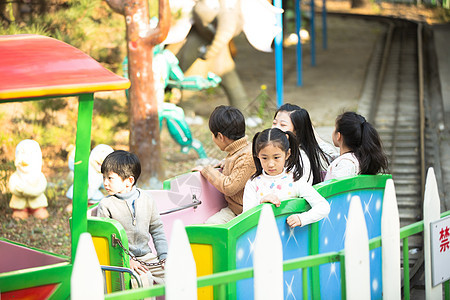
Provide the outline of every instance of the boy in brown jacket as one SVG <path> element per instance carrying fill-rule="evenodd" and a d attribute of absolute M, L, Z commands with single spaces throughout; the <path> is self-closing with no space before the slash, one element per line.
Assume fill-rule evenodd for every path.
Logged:
<path fill-rule="evenodd" d="M 212 134 L 212 138 L 216 145 L 223 151 L 228 153 L 222 164 L 223 169 L 222 172 L 212 166 L 201 167 L 199 166 L 193 169 L 199 171 L 203 176 L 224 195 L 228 205 L 217 213 L 209 218 L 205 223 L 214 224 L 223 224 L 229 221 L 238 215 L 242 213 L 243 205 L 243 194 L 245 185 L 253 173 L 256 171 L 252 155 L 252 145 L 248 141 L 245 135 L 245 119 L 243 115 L 237 108 L 222 105 L 215 108 L 210 117 L 209 122 L 209 127 Z"/>

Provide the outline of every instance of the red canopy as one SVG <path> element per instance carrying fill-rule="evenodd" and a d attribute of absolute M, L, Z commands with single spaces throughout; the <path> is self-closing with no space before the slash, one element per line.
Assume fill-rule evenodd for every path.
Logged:
<path fill-rule="evenodd" d="M 71 95 L 85 93 L 92 93 L 100 91 L 121 90 L 128 88 L 130 84 L 129 80 L 119 76 L 106 69 L 96 61 L 78 49 L 56 39 L 37 35 L 11 35 L 9 36 L 0 36 L 0 102 L 5 99 L 12 99 Z"/>

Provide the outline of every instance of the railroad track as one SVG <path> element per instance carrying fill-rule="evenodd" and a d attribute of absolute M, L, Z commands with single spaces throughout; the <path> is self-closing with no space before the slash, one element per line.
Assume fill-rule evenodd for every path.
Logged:
<path fill-rule="evenodd" d="M 423 101 L 423 72 L 422 39 L 422 26 L 411 22 L 399 20 L 389 20 L 386 33 L 373 56 L 371 64 L 372 73 L 370 83 L 366 83 L 366 92 L 365 101 L 368 119 L 377 129 L 381 137 L 389 162 L 389 168 L 393 178 L 395 186 L 401 227 L 422 220 L 422 213 L 423 191 L 425 175 L 425 115 Z M 409 264 L 411 277 L 415 275 L 422 265 L 423 259 L 423 240 L 422 235 L 415 235 L 408 240 L 410 257 Z"/>

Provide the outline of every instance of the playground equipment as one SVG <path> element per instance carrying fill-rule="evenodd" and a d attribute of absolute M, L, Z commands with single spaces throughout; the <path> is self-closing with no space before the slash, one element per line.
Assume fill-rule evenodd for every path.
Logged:
<path fill-rule="evenodd" d="M 87 231 L 87 208 L 88 172 L 94 93 L 99 91 L 122 90 L 130 86 L 129 80 L 116 75 L 104 68 L 96 61 L 81 51 L 67 44 L 52 38 L 36 35 L 0 36 L 0 103 L 13 102 L 20 102 L 72 96 L 78 97 L 78 113 L 74 175 L 73 202 L 73 215 L 71 249 L 71 257 L 68 257 L 29 247 L 0 238 L 0 248 L 2 254 L 0 258 L 0 295 L 2 299 L 66 299 L 70 297 L 70 278 L 77 246 L 80 234 Z"/>
<path fill-rule="evenodd" d="M 161 44 L 154 47 L 153 55 L 153 67 L 155 90 L 158 102 L 159 124 L 161 130 L 165 121 L 171 137 L 181 146 L 181 152 L 187 154 L 191 148 L 198 152 L 199 158 L 206 158 L 207 156 L 200 141 L 192 137 L 192 133 L 185 119 L 185 115 L 182 108 L 172 103 L 164 102 L 166 88 L 172 89 L 172 88 L 192 90 L 196 91 L 216 87 L 221 82 L 221 78 L 213 73 L 208 73 L 206 78 L 199 76 L 193 76 L 185 77 L 183 72 L 179 66 L 178 60 L 172 52 L 166 49 Z M 128 58 L 124 57 L 123 66 L 124 76 L 128 77 Z"/>
<path fill-rule="evenodd" d="M 262 204 L 238 216 L 226 224 L 218 225 L 202 224 L 206 219 L 226 205 L 222 195 L 214 187 L 204 180 L 198 172 L 180 175 L 164 182 L 164 189 L 159 191 L 150 191 L 157 202 L 165 228 L 166 237 L 170 240 L 173 222 L 177 219 L 181 220 L 186 228 L 197 268 L 197 276 L 209 275 L 214 273 L 251 267 L 253 262 L 252 246 L 254 242 Z M 369 238 L 378 237 L 381 233 L 381 213 L 385 184 L 390 175 L 362 175 L 353 177 L 330 181 L 314 186 L 331 203 L 331 211 L 328 217 L 321 221 L 307 226 L 290 229 L 285 220 L 291 214 L 308 210 L 309 206 L 304 199 L 293 199 L 282 202 L 279 208 L 274 208 L 274 214 L 283 246 L 283 259 L 287 260 L 316 254 L 342 250 L 344 246 L 346 222 L 350 201 L 353 196 L 359 196 L 365 208 L 365 215 Z M 340 264 L 314 267 L 306 280 L 314 299 L 329 299 L 340 294 Z M 126 257 L 126 247 L 114 246 L 106 241 L 111 240 L 112 233 L 106 227 L 115 227 L 114 232 L 123 231 L 122 227 L 114 220 L 90 217 L 87 222 L 95 227 L 104 226 L 104 230 L 91 230 L 89 224 L 88 229 L 94 238 L 94 243 L 98 256 L 107 255 L 99 260 L 117 261 Z M 198 290 L 199 299 L 223 299 L 221 295 L 226 294 L 228 299 L 253 299 L 253 279 L 246 279 L 227 285 L 225 292 L 219 287 L 206 287 Z M 381 249 L 371 250 L 371 279 L 379 283 L 378 287 L 372 291 L 372 297 L 377 298 L 381 297 Z M 302 274 L 297 270 L 284 272 L 284 281 L 291 282 L 293 295 L 302 295 Z M 102 252 L 102 244 L 109 245 L 108 253 Z M 109 286 L 117 287 L 119 282 L 115 279 Z M 128 262 L 125 258 L 122 266 L 127 266 Z M 127 244 L 126 238 L 120 243 Z M 96 243 L 96 239 L 104 241 Z M 120 237 L 116 233 L 114 238 Z"/>

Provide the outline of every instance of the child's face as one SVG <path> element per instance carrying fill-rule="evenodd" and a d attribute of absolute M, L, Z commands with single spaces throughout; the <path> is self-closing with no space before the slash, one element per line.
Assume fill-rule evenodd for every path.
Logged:
<path fill-rule="evenodd" d="M 286 160 L 290 154 L 290 148 L 286 154 L 282 149 L 278 147 L 273 144 L 269 144 L 259 151 L 258 157 L 264 170 L 268 175 L 273 176 L 281 174 L 283 172 Z"/>
<path fill-rule="evenodd" d="M 290 113 L 285 111 L 282 111 L 278 112 L 273 121 L 272 128 L 277 128 L 285 132 L 290 131 L 296 134 L 293 124 L 290 117 Z"/>
<path fill-rule="evenodd" d="M 332 139 L 334 146 L 339 147 L 340 147 L 340 134 L 341 133 L 337 132 L 336 126 L 332 134 Z"/>
<path fill-rule="evenodd" d="M 126 178 L 124 181 L 117 173 L 111 172 L 109 174 L 105 176 L 105 173 L 103 176 L 103 181 L 105 190 L 107 191 L 109 195 L 112 195 L 120 193 L 126 193 L 131 191 L 133 184 L 134 181 L 132 177 Z"/>

